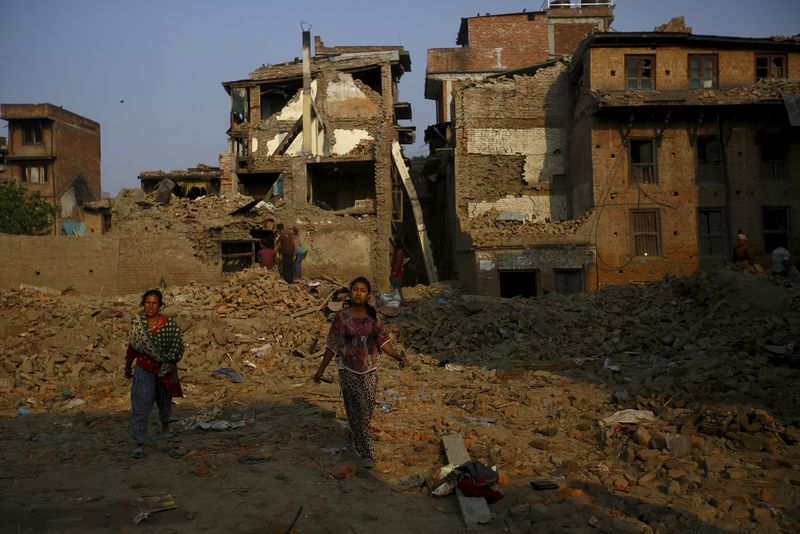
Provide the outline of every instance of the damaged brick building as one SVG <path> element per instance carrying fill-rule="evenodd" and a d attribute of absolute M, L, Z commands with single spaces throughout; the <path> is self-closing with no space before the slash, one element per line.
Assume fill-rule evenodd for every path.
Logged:
<path fill-rule="evenodd" d="M 213 167 L 200 163 L 196 166 L 185 169 L 167 171 L 157 170 L 141 171 L 138 176 L 143 192 L 149 193 L 157 190 L 163 179 L 167 179 L 174 184 L 172 193 L 181 198 L 185 197 L 193 199 L 206 195 L 218 194 L 220 190 L 220 183 L 221 171 L 219 167 Z"/>
<path fill-rule="evenodd" d="M 452 96 L 452 138 L 434 143 L 440 188 L 445 187 L 456 226 L 450 229 L 453 271 L 473 293 L 508 296 L 591 290 L 610 284 L 658 280 L 669 274 L 687 274 L 725 262 L 731 254 L 731 239 L 740 229 L 750 237 L 751 252 L 761 257 L 782 242 L 797 245 L 796 217 L 791 214 L 800 206 L 797 113 L 799 42 L 791 39 L 763 39 L 697 36 L 678 23 L 653 32 L 596 32 L 580 44 L 570 62 L 558 58 L 463 84 Z"/>
<path fill-rule="evenodd" d="M 403 233 L 404 222 L 411 224 L 410 214 L 404 214 L 404 206 L 416 196 L 408 193 L 408 174 L 399 144 L 414 143 L 414 128 L 401 126 L 397 121 L 411 118 L 410 104 L 398 101 L 397 81 L 411 67 L 409 53 L 400 46 L 348 46 L 328 47 L 316 36 L 312 59 L 308 32 L 304 32 L 304 58 L 282 64 L 261 66 L 250 74 L 250 78 L 222 83 L 231 98 L 230 152 L 221 155 L 221 186 L 270 203 L 278 221 L 300 230 L 304 246 L 310 251 L 302 269 L 311 276 L 330 273 L 345 279 L 366 273 L 382 288 L 388 285 L 391 243 Z"/>
<path fill-rule="evenodd" d="M 7 152 L 5 156 L 6 178 L 41 193 L 45 200 L 60 207 L 59 222 L 67 220 L 82 221 L 81 204 L 101 199 L 101 174 L 100 125 L 96 122 L 49 103 L 35 104 L 1 104 L 0 117 L 8 122 Z"/>
<path fill-rule="evenodd" d="M 568 139 L 571 108 L 571 91 L 565 56 L 571 54 L 591 31 L 606 30 L 613 19 L 613 5 L 607 2 L 552 2 L 544 11 L 481 16 L 462 19 L 457 42 L 462 48 L 429 49 L 425 98 L 436 100 L 437 124 L 426 129 L 426 141 L 430 144 L 436 177 L 434 219 L 447 222 L 431 225 L 437 261 L 443 276 L 459 278 L 471 292 L 509 296 L 517 294 L 528 296 L 540 293 L 542 288 L 584 287 L 576 278 L 592 260 L 592 253 L 584 243 L 569 252 L 553 245 L 564 245 L 564 233 L 532 237 L 530 223 L 571 219 L 572 213 L 567 170 Z M 491 215 L 526 223 L 523 231 L 506 232 L 496 229 Z M 570 242 L 581 243 L 571 235 Z"/>

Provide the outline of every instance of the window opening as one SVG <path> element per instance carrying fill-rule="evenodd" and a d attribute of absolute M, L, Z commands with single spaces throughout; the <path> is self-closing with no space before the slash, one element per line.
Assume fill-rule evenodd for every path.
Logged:
<path fill-rule="evenodd" d="M 402 223 L 403 221 L 404 200 L 403 187 L 395 173 L 393 173 L 392 180 L 392 219 L 394 223 Z"/>
<path fill-rule="evenodd" d="M 274 248 L 276 237 L 274 230 L 260 229 L 250 229 L 250 235 L 255 239 L 266 244 L 266 246 L 270 248 Z"/>
<path fill-rule="evenodd" d="M 33 184 L 40 183 L 47 183 L 48 181 L 47 169 L 45 165 L 38 164 L 40 165 L 28 165 L 24 166 L 22 176 L 22 181 Z"/>
<path fill-rule="evenodd" d="M 302 87 L 301 83 L 294 84 L 261 86 L 260 101 L 260 116 L 261 120 L 265 120 L 275 114 L 279 113 L 289 103 L 291 99 Z"/>
<path fill-rule="evenodd" d="M 375 213 L 375 167 L 373 161 L 366 162 L 344 162 L 311 164 L 307 165 L 308 187 L 308 199 L 310 203 L 323 209 L 336 211 L 345 210 L 362 213 Z"/>
<path fill-rule="evenodd" d="M 786 179 L 785 168 L 785 157 L 788 147 L 785 136 L 771 134 L 762 136 L 759 138 L 760 154 L 760 176 L 762 181 L 782 181 Z"/>
<path fill-rule="evenodd" d="M 538 289 L 539 283 L 539 270 L 499 270 L 498 273 L 500 288 L 500 297 L 505 298 L 521 297 L 526 298 L 536 297 L 539 293 Z"/>
<path fill-rule="evenodd" d="M 655 142 L 651 139 L 633 139 L 629 141 L 630 151 L 630 179 L 631 183 L 657 183 L 656 169 L 655 164 Z"/>
<path fill-rule="evenodd" d="M 240 124 L 248 121 L 249 102 L 247 88 L 241 87 L 236 87 L 231 90 L 232 103 L 231 110 L 231 120 L 232 124 Z"/>
<path fill-rule="evenodd" d="M 626 56 L 626 89 L 632 90 L 639 89 L 650 90 L 655 89 L 655 85 L 654 81 L 655 75 L 655 56 L 649 55 L 647 56 Z"/>
<path fill-rule="evenodd" d="M 239 187 L 240 193 L 255 198 L 264 197 L 273 193 L 273 187 L 282 173 L 240 173 L 238 176 Z M 280 196 L 284 196 L 282 190 Z M 269 198 L 264 199 L 269 201 Z"/>
<path fill-rule="evenodd" d="M 255 262 L 256 241 L 252 240 L 235 240 L 230 241 L 220 241 L 221 248 L 222 272 L 237 272 L 253 266 Z"/>
<path fill-rule="evenodd" d="M 689 70 L 689 88 L 696 89 L 714 89 L 718 88 L 718 59 L 716 55 L 690 55 L 688 60 Z"/>
<path fill-rule="evenodd" d="M 756 81 L 767 78 L 786 78 L 786 55 L 758 54 L 756 57 Z"/>
<path fill-rule="evenodd" d="M 43 141 L 42 128 L 40 123 L 29 123 L 22 126 L 23 134 L 23 144 L 41 144 Z"/>
<path fill-rule="evenodd" d="M 697 161 L 697 181 L 717 181 L 721 180 L 722 172 L 722 154 L 720 141 L 717 136 L 699 136 L 696 141 Z"/>
<path fill-rule="evenodd" d="M 631 224 L 633 241 L 634 255 L 638 257 L 660 256 L 659 217 L 658 210 L 631 210 Z"/>
<path fill-rule="evenodd" d="M 789 240 L 789 212 L 788 208 L 782 207 L 764 207 L 762 210 L 762 222 L 764 237 L 764 249 L 766 253 L 769 253 L 779 246 L 788 246 Z"/>
<path fill-rule="evenodd" d="M 721 257 L 726 255 L 725 246 L 724 213 L 723 209 L 700 209 L 698 212 L 698 251 L 700 256 L 705 257 Z"/>
<path fill-rule="evenodd" d="M 358 80 L 366 85 L 379 94 L 382 94 L 382 78 L 380 69 L 373 68 L 368 70 L 356 71 L 351 73 L 354 80 Z"/>

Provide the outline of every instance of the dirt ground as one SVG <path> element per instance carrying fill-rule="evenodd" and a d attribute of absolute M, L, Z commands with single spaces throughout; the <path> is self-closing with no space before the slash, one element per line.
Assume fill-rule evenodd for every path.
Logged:
<path fill-rule="evenodd" d="M 800 437 L 794 347 L 800 332 L 797 286 L 730 271 L 645 286 L 614 288 L 593 294 L 505 301 L 464 296 L 449 286 L 410 289 L 402 307 L 385 312 L 389 332 L 412 355 L 413 365 L 401 370 L 388 358 L 383 359 L 373 429 L 377 459 L 375 470 L 360 469 L 348 444 L 346 422 L 337 383 L 315 385 L 311 380 L 329 321 L 323 296 L 296 283 L 281 300 L 242 313 L 226 295 L 254 294 L 255 284 L 280 284 L 272 277 L 253 272 L 236 279 L 241 288 L 169 288 L 166 311 L 182 325 L 188 349 L 180 367 L 187 397 L 176 401 L 173 439 L 159 439 L 155 413 L 151 420 L 152 437 L 141 460 L 130 459 L 128 383 L 121 374 L 127 321 L 136 311 L 137 296 L 107 299 L 49 294 L 27 289 L 2 293 L 0 389 L 0 531 L 5 532 L 285 532 L 308 533 L 466 532 L 455 496 L 432 498 L 427 484 L 445 462 L 440 438 L 455 433 L 461 435 L 472 458 L 497 467 L 503 499 L 491 506 L 492 522 L 468 530 L 492 532 L 794 532 L 800 515 Z M 137 525 L 138 498 L 169 492 L 179 507 L 155 513 Z M 602 422 L 623 409 L 652 412 L 642 424 Z M 211 369 L 231 366 L 244 378 L 241 384 L 210 376 Z M 556 482 L 556 490 L 535 491 L 529 484 L 536 479 Z M 325 375 L 336 379 L 333 364 Z"/>

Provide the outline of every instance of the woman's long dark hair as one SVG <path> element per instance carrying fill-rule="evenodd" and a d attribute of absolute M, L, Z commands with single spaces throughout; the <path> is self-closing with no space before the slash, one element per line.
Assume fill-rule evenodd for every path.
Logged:
<path fill-rule="evenodd" d="M 368 297 L 371 293 L 371 285 L 368 279 L 364 276 L 360 276 L 351 281 L 348 288 L 352 291 L 353 286 L 358 283 L 364 284 L 367 288 L 368 292 Z M 377 312 L 375 308 L 366 301 L 365 308 L 367 313 L 369 317 L 373 319 L 377 319 Z M 350 300 L 348 296 L 348 303 L 350 303 Z"/>
<path fill-rule="evenodd" d="M 142 296 L 140 305 L 143 306 L 148 296 L 156 296 L 158 299 L 159 307 L 163 306 L 163 295 L 159 289 L 149 289 Z"/>

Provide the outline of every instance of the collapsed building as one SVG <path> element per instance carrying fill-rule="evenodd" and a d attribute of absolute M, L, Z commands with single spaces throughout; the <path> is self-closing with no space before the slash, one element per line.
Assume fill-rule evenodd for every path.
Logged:
<path fill-rule="evenodd" d="M 414 127 L 398 125 L 398 121 L 412 118 L 410 104 L 398 101 L 397 83 L 411 65 L 409 53 L 400 46 L 327 46 L 316 36 L 312 61 L 309 32 L 304 32 L 304 58 L 278 65 L 265 65 L 252 72 L 248 78 L 222 83 L 231 98 L 229 152 L 220 156 L 221 188 L 247 195 L 270 206 L 279 222 L 299 230 L 304 247 L 309 251 L 303 270 L 312 276 L 328 272 L 345 279 L 366 274 L 382 288 L 388 285 L 391 250 L 395 241 L 408 246 L 416 243 L 428 281 L 435 276 L 423 232 L 408 212 L 419 209 L 400 145 L 414 142 Z"/>
<path fill-rule="evenodd" d="M 157 191 L 162 181 L 166 179 L 173 184 L 169 192 L 180 198 L 187 198 L 194 199 L 206 195 L 218 194 L 220 190 L 220 183 L 221 171 L 219 167 L 213 167 L 200 163 L 196 166 L 186 169 L 166 171 L 158 170 L 141 171 L 138 177 L 142 190 L 146 193 Z"/>
<path fill-rule="evenodd" d="M 431 138 L 437 183 L 452 220 L 442 252 L 450 257 L 440 261 L 474 293 L 505 296 L 532 296 L 550 292 L 569 293 L 623 283 L 659 280 L 668 274 L 685 275 L 726 262 L 733 245 L 731 237 L 740 230 L 749 236 L 751 252 L 762 258 L 780 244 L 797 245 L 797 218 L 790 214 L 800 206 L 797 181 L 800 162 L 797 103 L 800 42 L 793 38 L 758 39 L 693 35 L 680 19 L 653 32 L 594 32 L 582 42 L 571 58 L 554 57 L 530 66 L 462 82 L 451 98 L 452 121 L 427 129 Z"/>

